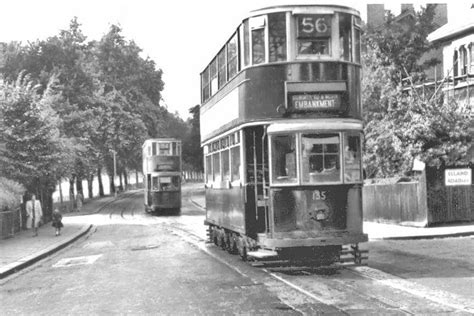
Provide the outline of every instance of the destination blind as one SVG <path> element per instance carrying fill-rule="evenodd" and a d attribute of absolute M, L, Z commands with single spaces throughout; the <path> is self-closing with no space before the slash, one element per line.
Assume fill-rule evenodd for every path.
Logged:
<path fill-rule="evenodd" d="M 292 95 L 290 99 L 291 103 L 290 107 L 295 110 L 339 110 L 341 106 L 341 94 L 298 94 Z"/>

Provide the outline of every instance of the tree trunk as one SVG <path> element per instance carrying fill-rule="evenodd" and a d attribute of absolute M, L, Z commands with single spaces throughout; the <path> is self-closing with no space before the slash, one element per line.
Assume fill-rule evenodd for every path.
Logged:
<path fill-rule="evenodd" d="M 110 192 L 111 194 L 115 193 L 115 189 L 114 176 L 109 174 L 108 177 L 109 175 L 109 182 Z"/>
<path fill-rule="evenodd" d="M 135 173 L 136 179 L 136 188 L 139 188 L 139 178 L 138 171 L 137 169 Z"/>
<path fill-rule="evenodd" d="M 94 174 L 92 173 L 90 174 L 89 174 L 87 179 L 88 185 L 88 197 L 89 199 L 93 198 L 93 188 Z"/>
<path fill-rule="evenodd" d="M 104 197 L 104 192 L 102 180 L 101 173 L 101 169 L 100 166 L 97 170 L 98 181 L 99 189 L 99 195 L 100 197 Z"/>
<path fill-rule="evenodd" d="M 124 181 L 125 189 L 128 189 L 129 185 L 127 184 L 129 184 L 127 172 L 125 170 L 123 173 L 124 177 Z"/>
<path fill-rule="evenodd" d="M 62 182 L 60 178 L 58 181 L 59 192 L 60 198 L 60 203 L 62 206 L 63 202 L 63 197 L 62 186 L 61 182 Z"/>
<path fill-rule="evenodd" d="M 82 182 L 82 176 L 81 178 L 78 174 L 78 176 L 76 176 L 76 192 L 77 194 L 81 194 L 82 197 L 84 197 L 83 187 Z"/>
<path fill-rule="evenodd" d="M 71 208 L 70 210 L 74 210 L 74 203 L 75 199 L 74 186 L 75 175 L 71 175 L 71 176 L 69 179 L 69 201 Z"/>
<path fill-rule="evenodd" d="M 123 180 L 122 173 L 119 173 L 119 191 L 122 191 L 123 193 L 124 189 L 123 184 Z"/>

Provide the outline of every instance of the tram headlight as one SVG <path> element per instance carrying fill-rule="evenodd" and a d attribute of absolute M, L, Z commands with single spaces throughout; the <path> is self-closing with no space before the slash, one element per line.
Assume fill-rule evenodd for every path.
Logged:
<path fill-rule="evenodd" d="M 317 209 L 319 208 L 312 210 L 309 211 L 309 215 L 310 219 L 317 221 L 323 221 L 327 220 L 329 216 L 327 208 Z"/>

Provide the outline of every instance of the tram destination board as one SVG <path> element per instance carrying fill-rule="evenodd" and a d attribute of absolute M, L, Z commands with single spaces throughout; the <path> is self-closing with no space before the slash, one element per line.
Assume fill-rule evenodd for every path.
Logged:
<path fill-rule="evenodd" d="M 290 104 L 289 109 L 296 111 L 306 111 L 335 110 L 339 110 L 341 107 L 341 95 L 336 93 L 326 94 L 306 94 L 296 94 L 290 95 Z"/>

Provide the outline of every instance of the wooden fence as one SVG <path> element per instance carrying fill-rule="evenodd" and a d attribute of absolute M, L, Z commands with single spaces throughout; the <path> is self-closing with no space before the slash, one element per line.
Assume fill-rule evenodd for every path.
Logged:
<path fill-rule="evenodd" d="M 369 221 L 396 223 L 418 226 L 426 226 L 446 223 L 472 221 L 474 220 L 474 213 L 473 209 L 474 201 L 474 186 L 458 186 L 448 187 L 444 185 L 443 170 L 436 170 L 435 172 L 431 170 L 428 174 L 428 182 L 425 173 L 420 176 L 419 181 L 414 182 L 387 184 L 366 184 L 363 188 L 363 204 L 364 220 Z"/>
<path fill-rule="evenodd" d="M 396 223 L 404 223 L 419 226 L 426 226 L 428 223 L 428 212 L 426 200 L 426 185 L 422 182 L 410 182 L 406 183 L 386 184 L 371 184 L 363 186 L 363 208 L 364 220 L 369 221 Z"/>
<path fill-rule="evenodd" d="M 22 223 L 21 210 L 20 208 L 13 210 L 5 210 L 0 212 L 0 235 L 2 239 L 13 237 L 13 235 L 21 230 Z"/>

